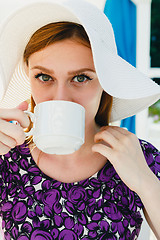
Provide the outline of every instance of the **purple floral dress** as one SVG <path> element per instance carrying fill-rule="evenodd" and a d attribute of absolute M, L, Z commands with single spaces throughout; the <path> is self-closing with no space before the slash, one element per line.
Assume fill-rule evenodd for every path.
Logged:
<path fill-rule="evenodd" d="M 94 239 L 96 240 L 137 239 L 143 219 L 142 220 L 141 211 L 143 205 L 137 194 L 129 189 L 121 180 L 109 160 L 101 170 L 91 177 L 82 181 L 73 183 L 64 183 L 54 180 L 43 173 L 36 165 L 27 146 L 24 144 L 13 149 L 7 154 L 0 157 L 0 215 L 2 218 L 2 226 L 4 234 L 4 239 L 31 240 L 50 240 L 54 239 L 63 240 L 76 240 L 81 239 L 85 240 Z M 154 173 L 160 178 L 160 154 L 158 150 L 146 141 L 140 140 L 141 146 L 149 166 Z"/>

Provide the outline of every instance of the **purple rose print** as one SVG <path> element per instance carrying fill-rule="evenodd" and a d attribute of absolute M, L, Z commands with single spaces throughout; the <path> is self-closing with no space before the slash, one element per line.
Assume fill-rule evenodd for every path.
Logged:
<path fill-rule="evenodd" d="M 17 239 L 18 235 L 18 229 L 16 225 L 14 228 L 13 226 L 11 233 L 12 231 L 12 235 L 14 239 Z"/>
<path fill-rule="evenodd" d="M 41 218 L 42 216 L 42 211 L 41 207 L 37 205 L 35 208 L 36 215 L 40 216 Z"/>
<path fill-rule="evenodd" d="M 34 175 L 39 176 L 40 172 L 40 171 L 36 166 L 34 167 L 29 167 L 28 170 L 29 173 Z"/>
<path fill-rule="evenodd" d="M 82 201 L 86 201 L 87 199 L 86 191 L 80 186 L 74 186 L 69 190 L 68 195 L 68 199 L 71 203 L 76 204 L 78 204 L 82 199 Z"/>
<path fill-rule="evenodd" d="M 22 177 L 23 184 L 25 185 L 29 182 L 29 178 L 28 174 L 24 174 Z"/>
<path fill-rule="evenodd" d="M 101 240 L 117 240 L 117 236 L 116 238 L 113 234 L 104 234 L 98 239 Z"/>
<path fill-rule="evenodd" d="M 93 221 L 98 221 L 102 218 L 102 214 L 100 213 L 95 213 L 92 218 Z"/>
<path fill-rule="evenodd" d="M 118 223 L 113 222 L 111 228 L 113 233 L 116 233 L 118 230 L 118 232 L 122 238 L 124 231 L 125 233 L 125 230 L 124 226 L 122 222 L 118 222 Z"/>
<path fill-rule="evenodd" d="M 79 223 L 83 224 L 81 225 L 86 225 L 88 222 L 87 216 L 83 213 L 79 213 L 78 219 Z"/>
<path fill-rule="evenodd" d="M 5 240 L 11 240 L 11 236 L 7 231 L 4 235 Z"/>
<path fill-rule="evenodd" d="M 18 172 L 19 166 L 18 168 L 18 163 L 17 165 L 14 161 L 13 163 L 10 163 L 10 167 L 13 172 Z"/>
<path fill-rule="evenodd" d="M 158 175 L 160 171 L 160 156 L 157 155 L 155 158 L 155 171 L 156 175 Z"/>
<path fill-rule="evenodd" d="M 31 220 L 32 219 L 35 217 L 36 217 L 36 213 L 33 211 L 28 211 L 28 216 Z"/>
<path fill-rule="evenodd" d="M 14 221 L 17 222 L 23 222 L 25 219 L 27 215 L 27 210 L 26 206 L 23 202 L 19 202 L 13 207 L 12 212 L 12 216 Z"/>
<path fill-rule="evenodd" d="M 115 171 L 113 167 L 110 163 L 111 162 L 107 162 L 106 166 L 98 173 L 98 178 L 100 181 L 107 182 L 111 179 L 112 179 L 116 172 Z"/>
<path fill-rule="evenodd" d="M 101 184 L 98 179 L 94 178 L 91 178 L 90 181 L 90 185 L 94 187 L 94 188 L 98 188 L 98 190 L 101 186 Z"/>
<path fill-rule="evenodd" d="M 64 223 L 66 228 L 68 229 L 72 229 L 74 226 L 74 219 L 71 217 L 67 217 L 69 218 L 66 218 Z"/>
<path fill-rule="evenodd" d="M 12 157 L 13 160 L 16 160 L 18 157 L 18 152 L 13 152 Z"/>
<path fill-rule="evenodd" d="M 32 185 L 36 185 L 41 182 L 42 178 L 41 176 L 36 176 L 32 179 L 31 183 Z"/>
<path fill-rule="evenodd" d="M 59 231 L 55 228 L 51 230 L 51 234 L 53 239 L 57 239 L 58 235 L 59 235 Z"/>
<path fill-rule="evenodd" d="M 78 237 L 82 236 L 82 235 L 84 231 L 84 229 L 82 225 L 78 223 L 76 225 L 75 223 L 74 230 L 75 234 L 76 233 Z"/>
<path fill-rule="evenodd" d="M 53 216 L 53 214 L 52 209 L 48 206 L 44 206 L 44 213 L 48 218 L 49 216 L 49 218 Z"/>
<path fill-rule="evenodd" d="M 114 240 L 118 239 L 123 240 L 133 240 L 137 239 L 140 231 L 142 221 L 141 210 L 143 207 L 141 200 L 137 194 L 129 189 L 122 181 L 109 161 L 105 165 L 100 171 L 89 178 L 77 183 L 63 183 L 49 177 L 42 172 L 36 165 L 30 153 L 30 150 L 23 145 L 12 149 L 9 153 L 4 156 L 0 156 L 0 216 L 3 216 L 2 227 L 4 232 L 5 240 L 93 240 Z M 153 146 L 142 140 L 141 145 L 149 166 L 160 179 L 160 161 L 158 152 Z"/>
<path fill-rule="evenodd" d="M 49 190 L 51 186 L 51 182 L 48 180 L 47 180 L 43 182 L 42 185 L 42 189 L 45 190 Z"/>
<path fill-rule="evenodd" d="M 71 204 L 68 200 L 65 204 L 65 207 L 69 213 L 74 214 L 76 212 L 75 207 L 76 207 L 72 202 Z"/>
<path fill-rule="evenodd" d="M 64 230 L 60 233 L 59 238 L 59 240 L 78 240 L 76 235 L 73 231 L 69 230 Z"/>
<path fill-rule="evenodd" d="M 20 166 L 21 164 L 22 169 L 27 170 L 29 166 L 28 160 L 27 162 L 25 158 L 24 160 L 23 157 L 20 161 Z"/>
<path fill-rule="evenodd" d="M 20 236 L 16 239 L 19 240 L 28 240 L 30 239 L 26 236 L 22 235 L 23 236 Z"/>
<path fill-rule="evenodd" d="M 36 216 L 35 216 L 32 221 L 33 227 L 33 228 L 37 229 L 35 228 L 40 228 L 41 223 L 40 219 Z"/>
<path fill-rule="evenodd" d="M 62 211 L 62 207 L 60 203 L 58 202 L 55 203 L 53 208 L 55 213 L 58 214 L 60 214 Z"/>
<path fill-rule="evenodd" d="M 114 221 L 117 220 L 115 221 L 120 221 L 122 218 L 122 214 L 114 203 L 107 203 L 107 206 L 104 207 L 104 211 L 108 217 L 110 219 Z"/>
<path fill-rule="evenodd" d="M 105 189 L 103 193 L 104 195 L 104 199 L 109 200 L 110 200 L 112 196 L 111 191 L 110 189 Z"/>
<path fill-rule="evenodd" d="M 33 201 L 32 197 L 29 196 L 27 200 L 27 204 L 28 206 L 32 206 L 34 201 Z"/>
<path fill-rule="evenodd" d="M 100 197 L 101 193 L 101 189 L 97 189 L 97 190 L 93 192 L 93 197 L 97 199 Z"/>
<path fill-rule="evenodd" d="M 99 228 L 99 227 L 98 223 L 94 222 L 90 223 L 87 225 L 88 230 L 89 228 L 89 233 L 88 234 L 91 238 L 95 238 L 97 235 L 97 231 Z"/>
<path fill-rule="evenodd" d="M 22 226 L 22 231 L 25 233 L 31 233 L 32 229 L 32 225 L 28 222 L 25 222 Z"/>
<path fill-rule="evenodd" d="M 54 217 L 55 225 L 58 227 L 62 227 L 63 221 L 62 217 L 58 215 L 55 215 Z"/>
<path fill-rule="evenodd" d="M 10 202 L 8 202 L 4 204 L 2 208 L 2 211 L 7 212 L 11 210 L 13 206 L 14 205 Z"/>
<path fill-rule="evenodd" d="M 27 192 L 25 193 L 30 195 L 34 194 L 35 190 L 33 186 L 28 186 L 24 188 L 24 191 Z"/>
<path fill-rule="evenodd" d="M 43 191 L 39 190 L 36 192 L 35 192 L 34 196 L 37 201 L 42 202 L 43 200 Z"/>
<path fill-rule="evenodd" d="M 35 230 L 32 234 L 30 239 L 33 240 L 52 240 L 52 238 L 51 234 L 45 231 L 39 230 Z"/>
<path fill-rule="evenodd" d="M 29 148 L 28 148 L 26 143 L 25 143 L 21 145 L 16 147 L 17 151 L 18 152 L 23 155 L 23 154 L 27 156 L 28 155 L 30 155 L 30 151 Z"/>
<path fill-rule="evenodd" d="M 60 200 L 60 194 L 58 190 L 54 189 L 51 190 L 45 192 L 47 193 L 44 193 L 43 198 L 43 200 L 44 204 L 48 205 L 52 210 L 53 205 Z"/>

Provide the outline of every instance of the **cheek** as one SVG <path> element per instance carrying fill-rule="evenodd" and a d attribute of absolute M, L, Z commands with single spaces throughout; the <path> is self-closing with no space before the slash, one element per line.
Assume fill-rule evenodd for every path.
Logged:
<path fill-rule="evenodd" d="M 96 114 L 98 110 L 102 94 L 103 90 L 102 88 L 96 88 L 95 91 L 88 91 L 86 95 L 85 93 L 85 98 L 83 94 L 81 97 L 81 105 L 86 109 L 86 113 L 93 117 L 95 117 Z"/>
<path fill-rule="evenodd" d="M 31 88 L 31 93 L 34 100 L 37 105 L 39 103 L 45 101 L 46 98 L 44 89 L 37 84 L 35 83 L 37 82 L 32 81 L 30 82 Z"/>

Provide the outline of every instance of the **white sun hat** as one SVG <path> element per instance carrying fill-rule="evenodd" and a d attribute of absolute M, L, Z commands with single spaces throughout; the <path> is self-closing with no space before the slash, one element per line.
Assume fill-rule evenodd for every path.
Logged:
<path fill-rule="evenodd" d="M 0 27 L 0 108 L 10 108 L 15 107 L 23 101 L 30 98 L 31 93 L 29 80 L 26 75 L 23 68 L 23 55 L 25 47 L 34 32 L 43 26 L 49 23 L 63 21 L 68 21 L 81 24 L 85 29 L 90 41 L 92 50 L 95 68 L 100 84 L 105 91 L 113 97 L 113 104 L 110 122 L 120 120 L 133 115 L 153 104 L 155 102 L 160 98 L 160 86 L 139 71 L 117 55 L 117 51 L 112 27 L 108 19 L 102 11 L 90 3 L 83 0 L 56 0 L 14 0 L 15 5 L 12 11 L 3 22 Z M 11 1 L 13 6 L 13 0 L 9 0 Z"/>

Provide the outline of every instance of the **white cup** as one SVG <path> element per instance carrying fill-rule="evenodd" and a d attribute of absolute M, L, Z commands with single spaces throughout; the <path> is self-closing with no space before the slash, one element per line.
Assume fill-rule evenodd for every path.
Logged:
<path fill-rule="evenodd" d="M 84 107 L 79 104 L 73 102 L 57 100 L 52 101 L 48 101 L 37 104 L 34 109 L 34 114 L 28 111 L 24 111 L 30 118 L 33 123 L 33 127 L 29 133 L 25 133 L 27 137 L 33 135 L 33 141 L 39 149 L 46 153 L 51 154 L 70 154 L 76 151 L 84 144 L 85 130 L 85 111 Z"/>

